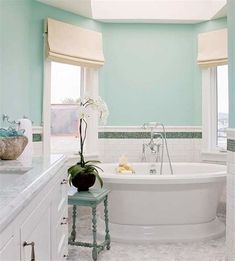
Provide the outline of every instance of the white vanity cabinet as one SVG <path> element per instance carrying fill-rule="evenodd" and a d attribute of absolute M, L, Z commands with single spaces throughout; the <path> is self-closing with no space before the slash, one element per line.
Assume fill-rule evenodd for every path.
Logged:
<path fill-rule="evenodd" d="M 67 259 L 67 248 L 68 240 L 67 236 L 68 232 L 67 227 L 68 218 L 67 205 L 67 190 L 68 186 L 67 181 L 67 167 L 65 166 L 60 167 L 53 176 L 34 196 L 27 205 L 6 228 L 5 230 L 0 233 L 0 261 L 31 261 L 34 254 L 35 256 L 35 261 L 62 261 Z"/>
<path fill-rule="evenodd" d="M 10 238 L 6 241 L 8 242 L 4 242 L 5 244 L 1 246 L 1 244 L 0 245 L 0 247 L 3 247 L 0 250 L 0 260 L 3 261 L 9 261 L 7 260 L 14 261 L 19 260 L 19 250 L 20 252 L 18 245 L 16 241 L 16 238 L 12 236 L 10 236 Z M 0 240 L 0 244 L 1 243 L 4 243 L 2 242 Z"/>
<path fill-rule="evenodd" d="M 50 233 L 50 206 L 44 202 L 39 205 L 20 227 L 20 231 L 21 261 L 30 261 L 32 253 L 33 247 L 34 247 L 35 260 L 51 260 L 50 255 L 51 257 L 50 248 L 51 250 Z M 35 244 L 33 246 L 30 244 Z"/>

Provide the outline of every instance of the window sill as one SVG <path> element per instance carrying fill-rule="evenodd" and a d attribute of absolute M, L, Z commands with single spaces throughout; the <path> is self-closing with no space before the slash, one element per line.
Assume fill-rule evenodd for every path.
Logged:
<path fill-rule="evenodd" d="M 202 161 L 213 162 L 223 163 L 226 164 L 227 160 L 227 151 L 219 151 L 215 150 L 213 151 L 202 151 L 201 153 L 201 157 Z"/>
<path fill-rule="evenodd" d="M 67 156 L 67 160 L 66 164 L 69 166 L 73 165 L 77 163 L 79 159 L 80 158 L 78 154 L 71 154 L 73 153 L 65 155 Z M 85 154 L 84 156 L 85 160 L 98 160 L 99 156 L 98 157 L 98 153 L 93 153 L 95 154 Z"/>
<path fill-rule="evenodd" d="M 78 152 L 79 148 L 79 139 L 75 137 L 71 136 L 66 137 L 60 136 L 51 136 L 51 153 L 56 154 L 62 154 L 66 156 L 68 160 L 67 161 L 68 165 L 71 165 L 76 164 L 80 157 Z M 99 155 L 98 151 L 92 151 L 92 153 L 85 153 L 84 158 L 85 156 L 85 160 L 97 160 Z"/>

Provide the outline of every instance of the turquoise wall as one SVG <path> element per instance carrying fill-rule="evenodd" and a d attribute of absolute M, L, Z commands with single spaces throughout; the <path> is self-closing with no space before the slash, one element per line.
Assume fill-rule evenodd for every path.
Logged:
<path fill-rule="evenodd" d="M 201 72 L 197 62 L 197 33 L 226 27 L 226 18 L 220 19 L 195 25 L 152 24 L 103 24 L 102 29 L 104 41 L 104 48 L 106 63 L 101 71 L 100 80 L 101 92 L 108 104 L 111 112 L 108 122 L 109 125 L 138 125 L 150 121 L 160 121 L 168 125 L 201 125 Z"/>
<path fill-rule="evenodd" d="M 200 71 L 196 63 L 197 51 L 197 33 L 203 31 L 226 27 L 226 19 L 222 19 L 197 25 L 149 24 L 104 24 L 40 3 L 34 0 L 1 0 L 0 5 L 0 42 L 1 46 L 0 57 L 0 113 L 8 113 L 13 119 L 27 115 L 34 121 L 34 125 L 41 125 L 43 81 L 43 22 L 45 18 L 49 17 L 102 32 L 103 36 L 106 62 L 100 73 L 100 92 L 108 104 L 110 110 L 109 125 L 137 125 L 147 121 L 160 121 L 169 125 L 201 125 L 201 78 Z"/>
<path fill-rule="evenodd" d="M 197 33 L 204 32 L 206 32 L 219 29 L 226 28 L 227 26 L 227 17 L 222 18 L 218 19 L 205 22 L 200 23 L 195 26 L 196 30 Z"/>
<path fill-rule="evenodd" d="M 107 102 L 111 113 L 108 122 L 109 125 L 137 125 L 152 121 L 159 121 L 171 125 L 193 125 L 197 124 L 192 117 L 194 110 L 193 106 L 194 62 L 194 41 L 195 39 L 194 26 L 190 25 L 139 24 L 104 24 L 102 27 L 104 43 L 104 51 L 106 62 L 101 72 L 100 79 L 101 92 Z"/>
<path fill-rule="evenodd" d="M 43 82 L 43 24 L 46 17 L 53 18 L 94 30 L 101 31 L 100 25 L 94 21 L 56 8 L 45 5 L 33 0 L 2 0 L 0 3 L 1 16 L 0 25 L 0 42 L 1 46 L 0 59 L 1 57 L 0 91 L 1 95 L 0 100 L 0 114 L 5 113 L 9 115 L 12 119 L 20 118 L 24 115 L 28 116 L 34 121 L 34 125 L 41 125 Z"/>
<path fill-rule="evenodd" d="M 194 40 L 195 42 L 194 27 L 190 25 L 130 24 L 107 24 L 103 25 L 104 48 L 106 63 L 101 71 L 100 80 L 101 92 L 108 104 L 110 110 L 109 125 L 137 125 L 152 121 L 160 121 L 166 124 L 173 125 L 194 125 L 193 112 L 193 97 L 192 93 L 194 78 L 193 71 L 195 60 L 193 62 L 193 57 L 195 50 Z"/>
<path fill-rule="evenodd" d="M 31 116 L 39 125 L 41 121 L 42 102 L 43 70 L 43 39 L 42 35 L 44 23 L 44 18 L 48 17 L 60 20 L 69 23 L 98 31 L 101 31 L 101 28 L 98 23 L 90 19 L 73 14 L 47 5 L 45 5 L 33 0 L 31 0 L 32 4 L 31 29 L 31 35 L 30 39 L 33 44 L 31 48 L 31 76 L 32 74 L 31 81 L 30 97 L 31 99 Z"/>
<path fill-rule="evenodd" d="M 31 44 L 30 37 L 30 2 L 26 0 L 24 1 L 0 1 L 1 17 L 0 29 L 1 33 L 1 61 L 0 59 L 1 67 L 0 89 L 1 97 L 1 106 L 0 113 L 7 113 L 13 118 L 18 118 L 24 115 L 29 115 L 29 104 L 30 96 L 29 92 L 30 82 L 30 48 Z"/>
<path fill-rule="evenodd" d="M 1 26 L 1 25 L 3 22 L 3 10 L 1 2 L 0 1 L 0 127 L 1 125 L 1 116 L 3 112 L 2 103 L 2 84 L 3 86 L 2 80 L 1 80 L 3 76 L 2 72 L 3 68 L 3 40 L 2 42 L 3 34 L 3 26 Z"/>
<path fill-rule="evenodd" d="M 228 43 L 229 69 L 229 127 L 231 128 L 235 128 L 235 72 L 235 26 L 234 28 L 235 22 L 235 1 L 233 0 L 229 0 L 228 3 L 228 32 L 229 36 L 228 39 Z"/>

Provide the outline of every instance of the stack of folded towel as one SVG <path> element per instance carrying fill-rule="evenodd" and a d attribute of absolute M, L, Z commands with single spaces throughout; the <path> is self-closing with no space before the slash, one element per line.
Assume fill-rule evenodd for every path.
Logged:
<path fill-rule="evenodd" d="M 117 173 L 122 174 L 131 174 L 135 173 L 134 169 L 133 168 L 128 162 L 128 160 L 126 156 L 121 156 L 120 160 L 119 158 L 119 163 L 117 169 L 116 168 Z"/>

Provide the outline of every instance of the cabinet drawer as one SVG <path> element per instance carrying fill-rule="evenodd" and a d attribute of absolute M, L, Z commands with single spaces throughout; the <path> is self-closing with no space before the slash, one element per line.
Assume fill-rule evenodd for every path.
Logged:
<path fill-rule="evenodd" d="M 0 233 L 0 250 L 7 244 L 11 237 L 12 238 L 14 234 L 14 223 L 11 224 L 13 225 L 9 226 Z"/>
<path fill-rule="evenodd" d="M 0 249 L 0 261 L 14 261 L 19 260 L 19 258 L 20 250 L 15 238 L 16 237 L 11 237 L 2 249 Z"/>
<path fill-rule="evenodd" d="M 62 255 L 60 261 L 64 261 L 68 260 L 68 246 L 67 243 L 64 247 L 64 249 L 62 251 Z"/>
<path fill-rule="evenodd" d="M 20 229 L 21 241 L 20 239 L 21 251 L 21 260 L 26 261 L 30 260 L 31 255 L 32 251 L 32 246 L 23 246 L 24 241 L 28 243 L 35 242 L 35 255 L 37 261 L 41 261 L 50 260 L 50 255 L 51 255 L 50 251 L 51 247 L 50 234 L 51 225 L 50 216 L 50 207 L 51 205 L 49 200 L 49 196 L 44 198 L 44 199 L 24 222 L 21 226 Z"/>
<path fill-rule="evenodd" d="M 67 255 L 68 236 L 68 213 L 67 204 L 64 208 L 62 215 L 58 221 L 55 232 L 55 237 L 53 240 L 55 244 L 55 251 L 53 260 L 62 260 L 65 258 L 64 255 Z"/>
<path fill-rule="evenodd" d="M 57 180 L 56 185 L 53 191 L 53 210 L 54 220 L 58 220 L 62 216 L 65 206 L 67 206 L 68 202 L 67 203 L 67 198 L 68 184 L 66 184 L 67 180 L 67 174 L 66 172 L 61 175 L 59 175 L 59 179 Z"/>

